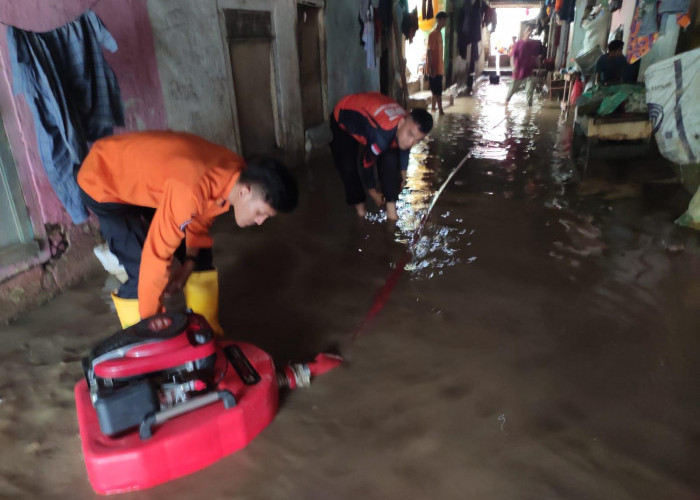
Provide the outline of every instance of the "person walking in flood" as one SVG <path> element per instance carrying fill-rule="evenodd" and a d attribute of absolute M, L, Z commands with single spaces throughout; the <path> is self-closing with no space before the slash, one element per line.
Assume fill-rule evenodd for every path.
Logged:
<path fill-rule="evenodd" d="M 359 217 L 366 216 L 365 189 L 377 206 L 386 206 L 387 219 L 398 220 L 396 202 L 406 177 L 410 149 L 429 133 L 433 125 L 432 116 L 424 109 L 417 108 L 408 113 L 394 100 L 378 92 L 369 92 L 349 95 L 339 101 L 330 117 L 332 140 L 330 144 L 335 164 L 344 186 L 347 204 L 353 205 Z M 360 145 L 366 146 L 361 166 L 358 170 L 358 149 Z M 377 189 L 376 178 L 381 186 Z"/>
<path fill-rule="evenodd" d="M 527 26 L 524 31 L 523 38 L 515 43 L 512 50 L 513 64 L 514 68 L 511 81 L 505 101 L 507 105 L 513 94 L 517 91 L 524 85 L 525 86 L 527 102 L 528 106 L 532 106 L 534 91 L 534 71 L 541 66 L 543 48 L 541 42 L 530 38 L 533 30 L 532 26 Z"/>
<path fill-rule="evenodd" d="M 444 72 L 443 42 L 442 35 L 442 29 L 446 26 L 447 15 L 443 10 L 435 16 L 436 21 L 436 25 L 434 29 L 430 34 L 428 38 L 428 44 L 426 58 L 427 73 L 429 78 L 429 83 L 432 96 L 431 107 L 431 111 L 435 112 L 437 104 L 440 115 L 444 115 L 442 104 L 443 78 Z"/>
<path fill-rule="evenodd" d="M 209 229 L 215 217 L 232 209 L 238 227 L 258 225 L 281 212 L 291 212 L 297 205 L 298 194 L 296 180 L 284 165 L 271 159 L 248 164 L 234 152 L 192 134 L 166 131 L 123 133 L 96 141 L 83 163 L 77 176 L 83 202 L 98 218 L 101 231 L 111 251 L 125 268 L 128 278 L 112 296 L 121 325 L 125 328 L 163 310 L 162 299 L 183 290 L 188 307 L 206 318 L 216 333 L 224 333 L 218 321 L 218 275 L 212 260 L 212 240 Z"/>

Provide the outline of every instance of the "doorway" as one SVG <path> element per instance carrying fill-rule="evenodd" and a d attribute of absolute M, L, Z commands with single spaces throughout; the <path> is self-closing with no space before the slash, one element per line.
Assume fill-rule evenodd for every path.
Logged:
<path fill-rule="evenodd" d="M 20 183 L 16 168 L 2 120 L 0 118 L 0 226 L 2 230 L 0 234 L 0 269 L 13 265 L 38 253 L 39 249 L 38 243 L 34 239 L 34 235 L 26 207 L 26 203 L 22 194 Z"/>
<path fill-rule="evenodd" d="M 274 155 L 281 147 L 277 102 L 277 89 L 278 85 L 274 61 L 274 39 L 271 20 L 271 13 L 267 11 L 252 11 L 233 9 L 224 9 L 226 34 L 232 72 L 241 154 L 245 157 Z"/>
<path fill-rule="evenodd" d="M 320 35 L 321 31 L 322 11 L 319 6 L 297 4 L 297 41 L 299 60 L 300 84 L 303 124 L 304 129 L 306 130 L 322 123 L 326 120 L 323 101 L 322 45 Z"/>

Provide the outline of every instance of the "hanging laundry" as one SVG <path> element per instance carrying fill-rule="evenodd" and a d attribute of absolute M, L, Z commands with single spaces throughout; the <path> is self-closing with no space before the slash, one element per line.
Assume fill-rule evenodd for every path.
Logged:
<path fill-rule="evenodd" d="M 482 26 L 488 28 L 489 32 L 491 33 L 495 32 L 497 24 L 497 14 L 496 9 L 489 6 L 485 3 L 483 3 Z"/>
<path fill-rule="evenodd" d="M 378 13 L 377 17 L 381 20 L 381 23 L 384 29 L 389 29 L 392 23 L 393 16 L 392 7 L 392 0 L 380 0 L 378 6 Z"/>
<path fill-rule="evenodd" d="M 658 7 L 658 14 L 674 13 L 679 14 L 684 14 L 688 12 L 690 5 L 690 0 L 661 0 Z"/>
<path fill-rule="evenodd" d="M 94 12 L 88 11 L 69 24 L 48 32 L 35 33 L 8 26 L 7 39 L 13 78 L 13 94 L 24 94 L 33 116 L 40 158 L 52 187 L 75 224 L 86 221 L 88 214 L 82 203 L 74 173 L 80 166 L 88 151 L 88 143 L 112 134 L 114 126 L 124 126 L 124 113 L 117 79 L 102 55 L 102 47 L 112 52 L 117 51 L 117 43 Z"/>
<path fill-rule="evenodd" d="M 686 28 L 690 25 L 691 21 L 690 14 L 688 13 L 684 13 L 686 14 L 678 14 L 676 18 L 676 22 L 680 27 L 685 29 Z"/>
<path fill-rule="evenodd" d="M 637 0 L 633 17 L 630 28 L 630 32 L 626 55 L 630 65 L 640 59 L 650 51 L 653 44 L 658 37 L 658 33 L 654 33 L 649 35 L 640 35 L 640 30 L 642 26 L 642 18 L 641 14 L 643 14 L 642 7 L 644 0 Z"/>
<path fill-rule="evenodd" d="M 580 25 L 584 32 L 584 37 L 581 51 L 576 55 L 578 57 L 592 50 L 597 47 L 603 52 L 606 50 L 608 33 L 611 24 L 612 14 L 608 11 L 599 3 L 586 15 L 582 18 Z"/>
<path fill-rule="evenodd" d="M 401 25 L 401 29 L 402 33 L 407 40 L 412 43 L 414 37 L 418 29 L 418 12 L 416 7 L 409 13 L 404 11 L 402 18 Z"/>
<path fill-rule="evenodd" d="M 382 26 L 381 21 L 379 15 L 379 11 L 377 7 L 373 7 L 373 17 L 372 15 L 373 22 L 373 31 L 374 33 L 375 49 L 379 43 L 382 31 Z"/>
<path fill-rule="evenodd" d="M 548 8 L 546 9 L 541 9 L 536 22 L 537 22 L 535 32 L 536 35 L 548 28 L 550 19 L 549 12 Z"/>
<path fill-rule="evenodd" d="M 640 23 L 639 31 L 637 36 L 646 36 L 658 33 L 657 14 L 657 0 L 643 0 L 638 11 Z"/>
<path fill-rule="evenodd" d="M 361 35 L 361 45 L 363 46 L 366 53 L 366 67 L 371 69 L 376 68 L 375 40 L 374 10 L 370 0 L 362 0 L 358 19 L 361 23 L 362 28 Z"/>
<path fill-rule="evenodd" d="M 434 17 L 433 6 L 433 0 L 422 0 L 422 20 L 428 20 L 433 18 Z"/>
<path fill-rule="evenodd" d="M 620 9 L 622 6 L 622 0 L 609 0 L 609 4 L 608 7 L 611 13 L 616 11 Z"/>
<path fill-rule="evenodd" d="M 687 27 L 690 23 L 690 17 L 688 13 L 690 6 L 690 0 L 662 0 L 659 4 L 658 9 L 658 13 L 661 17 L 659 25 L 661 27 L 660 34 L 663 35 L 663 28 L 665 28 L 667 23 L 667 17 L 670 15 L 676 14 L 676 23 L 683 28 Z"/>
<path fill-rule="evenodd" d="M 568 23 L 573 22 L 575 17 L 575 0 L 562 0 L 561 4 L 560 9 L 557 10 L 558 14 L 560 20 Z"/>
<path fill-rule="evenodd" d="M 481 0 L 475 0 L 472 2 L 466 0 L 461 16 L 460 28 L 458 32 L 457 42 L 459 55 L 463 59 L 467 59 L 467 50 L 469 45 L 473 43 L 477 44 L 481 39 L 481 27 L 482 21 Z"/>
<path fill-rule="evenodd" d="M 364 47 L 365 43 L 363 39 L 364 39 L 364 31 L 365 23 L 369 16 L 368 11 L 371 6 L 371 0 L 360 0 L 360 8 L 358 14 L 357 20 L 359 24 L 359 41 L 360 45 Z"/>

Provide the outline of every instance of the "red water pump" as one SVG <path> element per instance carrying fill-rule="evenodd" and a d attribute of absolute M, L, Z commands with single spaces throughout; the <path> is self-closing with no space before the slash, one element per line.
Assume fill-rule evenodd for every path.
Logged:
<path fill-rule="evenodd" d="M 83 451 L 90 483 L 97 493 L 108 494 L 148 488 L 199 470 L 244 447 L 273 419 L 278 407 L 279 389 L 308 386 L 312 378 L 339 365 L 343 361 L 339 356 L 320 354 L 312 363 L 289 365 L 277 371 L 270 356 L 250 343 L 216 340 L 204 317 L 191 313 L 165 313 L 144 320 L 111 336 L 94 348 L 83 361 L 85 378 L 75 385 L 76 405 Z"/>

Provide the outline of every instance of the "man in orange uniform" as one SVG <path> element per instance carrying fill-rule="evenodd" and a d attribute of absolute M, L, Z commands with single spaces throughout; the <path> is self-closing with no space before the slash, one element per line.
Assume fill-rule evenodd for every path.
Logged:
<path fill-rule="evenodd" d="M 101 139 L 95 143 L 83 163 L 77 177 L 84 203 L 97 215 L 102 233 L 111 251 L 125 268 L 129 279 L 112 296 L 121 323 L 124 328 L 162 310 L 162 298 L 184 289 L 188 307 L 205 317 L 217 333 L 223 333 L 218 321 L 218 276 L 212 262 L 212 239 L 208 231 L 215 217 L 232 209 L 238 227 L 258 225 L 279 212 L 290 212 L 297 206 L 297 183 L 287 168 L 276 160 L 266 160 L 247 166 L 242 158 L 225 148 L 188 133 L 157 131 L 123 134 Z M 173 267 L 173 256 L 182 263 Z"/>
<path fill-rule="evenodd" d="M 394 100 L 377 92 L 350 94 L 339 101 L 330 117 L 332 140 L 330 144 L 335 164 L 344 185 L 347 203 L 354 206 L 358 215 L 362 218 L 366 213 L 364 187 L 378 206 L 386 205 L 387 218 L 393 220 L 398 218 L 396 206 L 402 183 L 406 177 L 410 149 L 427 135 L 432 128 L 433 122 L 431 115 L 424 109 L 413 109 L 409 114 Z M 358 173 L 358 148 L 360 144 L 365 146 L 363 164 Z M 375 174 L 375 164 L 380 183 L 381 193 L 376 187 Z"/>
<path fill-rule="evenodd" d="M 437 104 L 440 115 L 444 115 L 442 104 L 443 78 L 444 72 L 443 42 L 442 37 L 442 29 L 446 26 L 447 15 L 443 10 L 435 16 L 436 21 L 436 25 L 433 31 L 429 34 L 426 60 L 427 70 L 432 98 L 431 111 L 435 111 Z"/>

